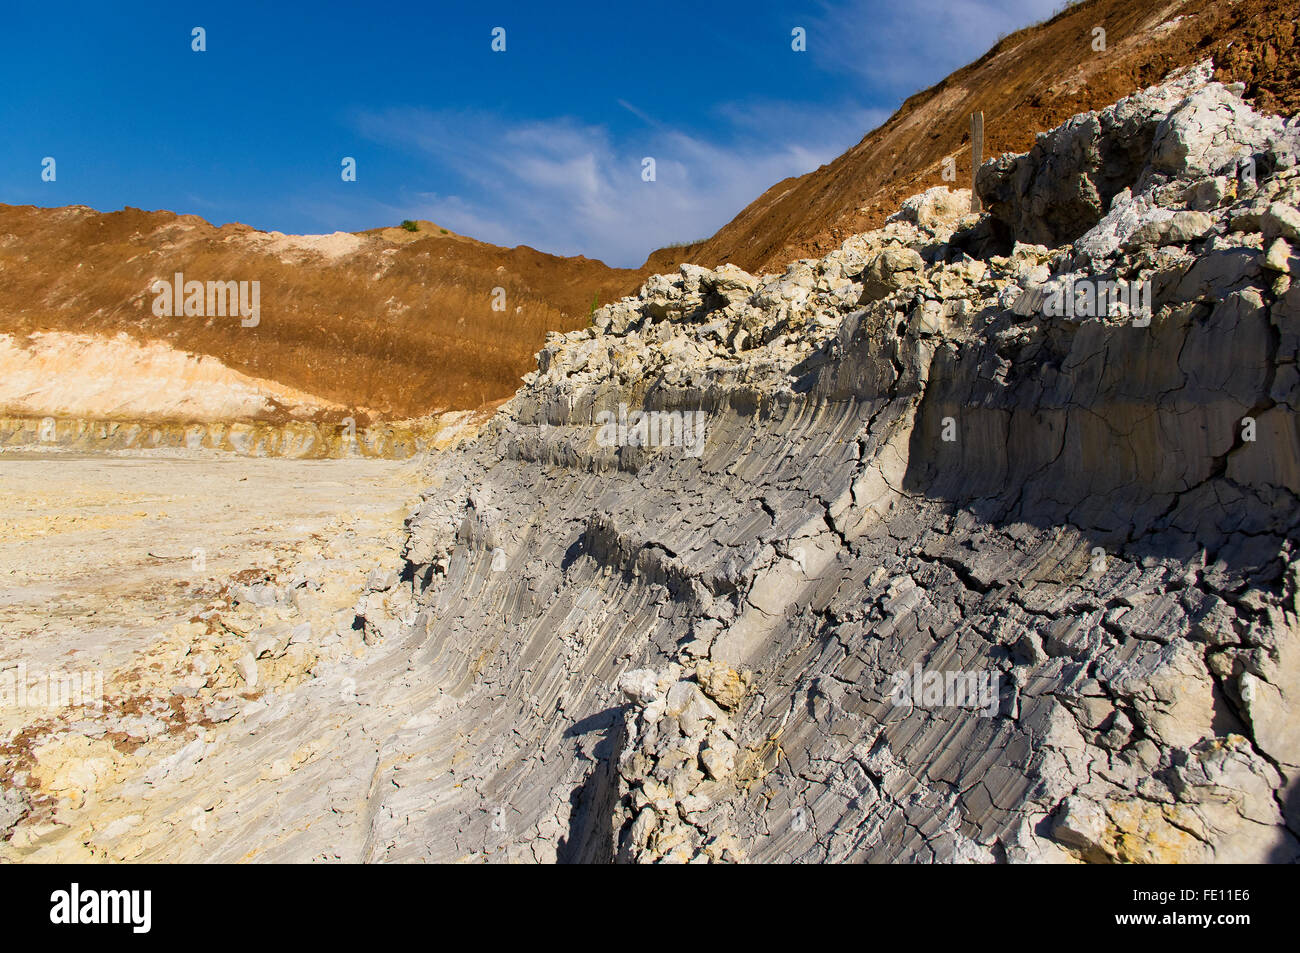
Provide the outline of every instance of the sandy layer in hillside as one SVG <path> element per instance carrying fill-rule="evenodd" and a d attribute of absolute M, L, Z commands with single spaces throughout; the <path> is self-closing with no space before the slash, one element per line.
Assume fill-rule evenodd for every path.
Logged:
<path fill-rule="evenodd" d="M 0 410 L 11 414 L 114 418 L 165 418 L 201 421 L 251 418 L 270 414 L 276 409 L 273 401 L 295 416 L 306 416 L 323 409 L 341 409 L 341 406 L 281 384 L 240 373 L 212 357 L 189 354 L 160 342 L 142 343 L 121 333 L 112 337 L 62 332 L 39 332 L 24 340 L 0 333 Z"/>
<path fill-rule="evenodd" d="M 281 255 L 282 262 L 291 263 L 309 255 L 316 255 L 330 262 L 349 257 L 365 245 L 366 239 L 355 234 L 338 231 L 330 234 L 314 235 L 290 235 L 275 231 L 266 233 L 254 232 L 246 236 L 246 241 L 262 250 Z"/>

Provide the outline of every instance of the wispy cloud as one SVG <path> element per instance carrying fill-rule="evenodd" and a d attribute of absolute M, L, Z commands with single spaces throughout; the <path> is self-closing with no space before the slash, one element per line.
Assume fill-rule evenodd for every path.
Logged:
<path fill-rule="evenodd" d="M 426 217 L 459 232 L 501 245 L 528 244 L 556 254 L 585 254 L 620 266 L 640 265 L 650 250 L 673 242 L 694 240 L 711 234 L 776 181 L 810 171 L 839 154 L 885 117 L 862 109 L 809 108 L 787 103 L 751 103 L 719 107 L 709 138 L 667 126 L 629 103 L 618 103 L 646 123 L 644 133 L 616 138 L 607 126 L 564 117 L 514 123 L 486 113 L 445 110 L 399 109 L 361 114 L 356 120 L 360 132 L 374 141 L 419 152 L 442 181 L 456 182 L 455 188 L 435 193 L 412 190 L 402 217 Z M 642 180 L 644 157 L 655 159 L 655 181 Z"/>
<path fill-rule="evenodd" d="M 660 129 L 664 128 L 664 125 L 634 105 L 619 97 L 616 101 L 618 105 L 625 109 L 648 125 Z"/>
<path fill-rule="evenodd" d="M 426 217 L 464 234 L 502 245 L 526 244 L 559 254 L 584 254 L 617 265 L 640 265 L 649 251 L 670 243 L 695 240 L 711 234 L 777 181 L 809 172 L 836 157 L 888 117 L 888 106 L 983 54 L 999 36 L 1051 15 L 1063 0 L 917 0 L 904 4 L 851 0 L 825 4 L 808 22 L 808 49 L 824 51 L 814 60 L 826 71 L 859 78 L 861 101 L 846 100 L 842 82 L 835 97 L 811 102 L 740 99 L 713 107 L 708 121 L 687 129 L 627 98 L 614 99 L 609 122 L 558 116 L 519 121 L 482 111 L 408 108 L 366 112 L 355 117 L 358 132 L 386 147 L 409 150 L 438 185 L 437 192 L 416 187 L 394 199 L 399 217 Z M 642 180 L 642 158 L 655 159 L 655 182 Z"/>
<path fill-rule="evenodd" d="M 823 3 L 823 9 L 809 27 L 809 49 L 824 43 L 827 54 L 820 60 L 828 69 L 852 71 L 862 76 L 875 90 L 891 92 L 900 99 L 930 85 L 984 54 L 1002 36 L 1050 17 L 1065 6 L 1064 0 L 911 0 L 905 3 L 886 3 L 879 0 L 852 0 L 846 3 Z"/>

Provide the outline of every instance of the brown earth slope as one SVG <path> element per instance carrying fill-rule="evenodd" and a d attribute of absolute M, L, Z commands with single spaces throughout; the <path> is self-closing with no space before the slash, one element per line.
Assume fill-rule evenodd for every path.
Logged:
<path fill-rule="evenodd" d="M 23 340 L 33 332 L 56 331 L 111 336 L 123 331 L 139 341 L 161 341 L 183 351 L 215 357 L 236 370 L 383 417 L 418 416 L 442 410 L 474 408 L 512 393 L 550 329 L 568 330 L 586 324 L 595 298 L 604 304 L 637 287 L 638 272 L 610 268 L 595 260 L 547 255 L 525 246 L 507 249 L 472 240 L 424 222 L 416 233 L 394 228 L 316 237 L 285 236 L 235 224 L 218 228 L 197 217 L 132 209 L 103 214 L 84 207 L 45 209 L 0 205 L 0 332 Z M 170 280 L 178 270 L 189 280 L 259 280 L 262 317 L 255 328 L 229 317 L 160 317 L 152 314 L 154 279 Z M 505 289 L 505 310 L 494 310 L 494 288 Z"/>
<path fill-rule="evenodd" d="M 1166 0 L 1093 0 L 1071 6 L 1046 22 L 1008 35 L 978 60 L 909 98 L 888 121 L 834 161 L 808 174 L 776 183 L 711 238 L 691 246 L 657 250 L 647 261 L 648 271 L 664 271 L 684 260 L 711 267 L 728 261 L 752 272 L 777 270 L 796 258 L 820 258 L 848 237 L 880 226 L 905 197 L 943 183 L 944 158 L 955 158 L 956 186 L 969 187 L 971 170 L 969 119 L 974 111 L 985 112 L 984 157 L 1029 150 L 1036 136 L 1077 113 L 1098 109 L 1160 80 L 1172 70 L 1210 57 L 1216 65 L 1216 80 L 1245 83 L 1247 96 L 1262 111 L 1292 115 L 1300 108 L 1300 75 L 1294 0 Z M 1106 50 L 1093 51 L 1094 27 L 1105 29 Z"/>

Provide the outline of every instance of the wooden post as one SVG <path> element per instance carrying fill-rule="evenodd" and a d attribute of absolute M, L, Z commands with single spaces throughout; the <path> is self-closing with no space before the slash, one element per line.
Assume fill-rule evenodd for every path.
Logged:
<path fill-rule="evenodd" d="M 971 120 L 972 174 L 971 183 L 971 212 L 976 213 L 982 212 L 982 205 L 975 187 L 975 178 L 982 160 L 984 132 L 983 115 L 982 110 L 972 113 Z"/>

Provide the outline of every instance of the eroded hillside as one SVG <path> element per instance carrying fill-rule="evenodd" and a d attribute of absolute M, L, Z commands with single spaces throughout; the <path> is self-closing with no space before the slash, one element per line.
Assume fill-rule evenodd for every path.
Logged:
<path fill-rule="evenodd" d="M 29 360 L 50 362 L 66 351 L 69 358 L 56 372 L 72 381 L 92 370 L 59 340 L 52 349 L 38 335 L 90 335 L 105 343 L 123 334 L 139 346 L 218 363 L 230 372 L 300 396 L 236 415 L 172 407 L 163 392 L 148 417 L 182 421 L 247 418 L 275 421 L 291 417 L 339 420 L 349 415 L 359 424 L 481 408 L 513 392 L 547 331 L 587 324 L 594 302 L 607 302 L 635 287 L 637 272 L 610 269 L 596 260 L 550 256 L 524 246 L 508 249 L 474 241 L 423 221 L 415 233 L 396 228 L 321 236 L 287 236 L 233 224 L 217 228 L 194 216 L 131 209 L 103 214 L 84 207 L 53 209 L 0 206 L 0 340 L 5 348 L 31 351 Z M 173 281 L 179 272 L 185 282 L 259 282 L 259 312 L 255 319 L 236 313 L 233 304 L 198 315 L 155 312 L 154 281 Z M 116 368 L 100 360 L 96 376 L 127 390 L 117 406 L 107 394 L 89 417 L 139 421 L 141 410 L 126 399 L 150 369 L 127 354 Z M 19 407 L 27 393 L 10 387 L 0 393 L 0 409 Z M 55 400 L 42 410 L 63 417 Z"/>

